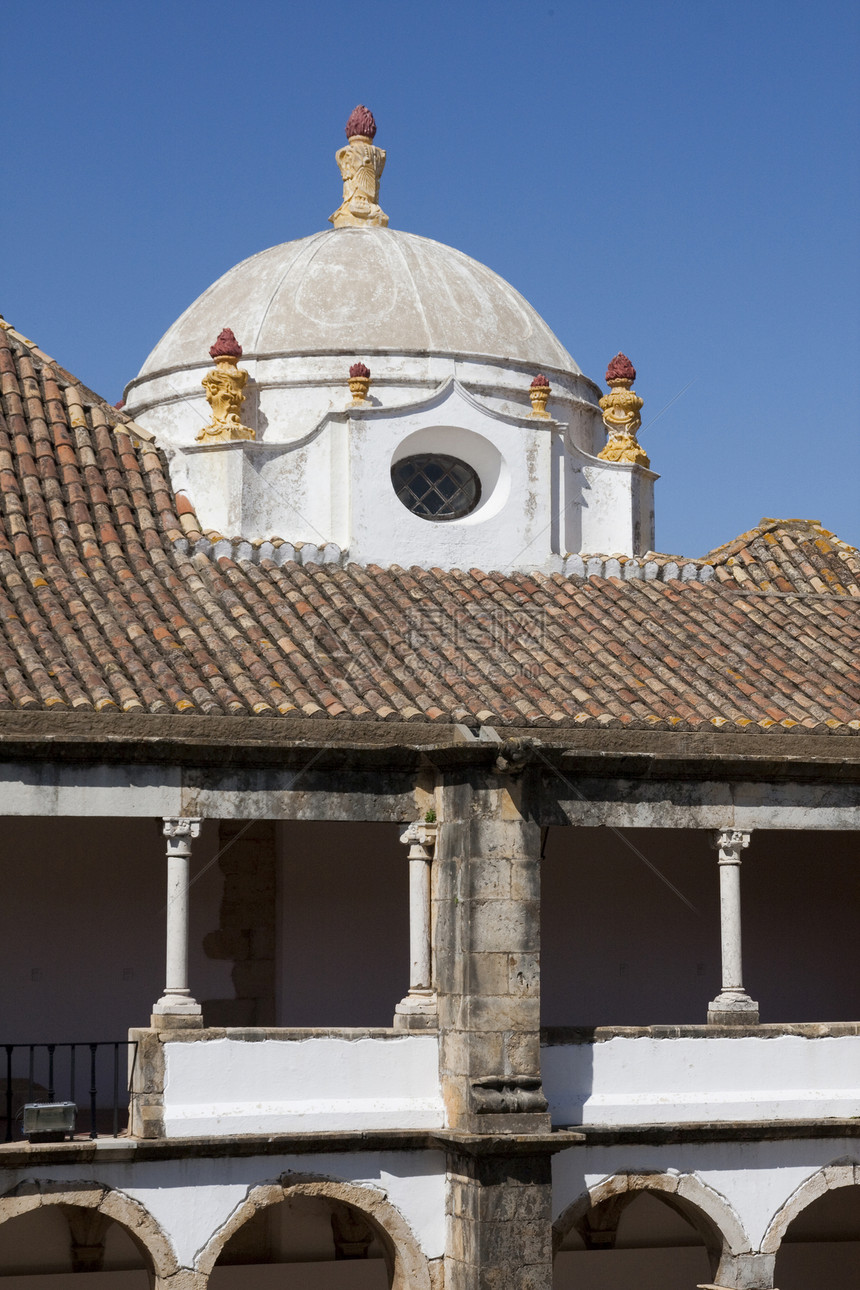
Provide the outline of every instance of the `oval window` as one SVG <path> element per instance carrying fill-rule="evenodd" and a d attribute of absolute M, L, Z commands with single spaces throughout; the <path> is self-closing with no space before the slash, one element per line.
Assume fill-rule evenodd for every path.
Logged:
<path fill-rule="evenodd" d="M 445 454 L 418 454 L 401 459 L 392 466 L 391 473 L 393 487 L 400 501 L 416 516 L 435 522 L 455 520 L 472 512 L 480 502 L 481 490 L 479 477 L 473 468 L 464 461 Z"/>

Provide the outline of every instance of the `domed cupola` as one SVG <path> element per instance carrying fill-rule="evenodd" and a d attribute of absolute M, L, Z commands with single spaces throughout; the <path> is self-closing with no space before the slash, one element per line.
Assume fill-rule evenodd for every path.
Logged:
<path fill-rule="evenodd" d="M 390 228 L 378 199 L 386 153 L 375 145 L 376 126 L 370 110 L 360 105 L 347 122 L 347 145 L 337 152 L 344 200 L 331 217 L 332 229 L 263 251 L 229 270 L 194 302 L 163 336 L 125 392 L 126 411 L 171 451 L 174 486 L 188 491 L 204 524 L 230 536 L 337 544 L 359 562 L 553 568 L 568 550 L 643 550 L 653 542 L 651 527 L 598 523 L 593 484 L 583 472 L 614 475 L 613 496 L 652 490 L 654 476 L 642 466 L 597 461 L 605 440 L 596 388 L 538 314 L 510 284 L 471 258 L 440 243 Z M 549 390 L 537 412 L 532 383 L 539 373 Z M 351 370 L 360 364 L 369 375 L 358 399 Z M 236 353 L 223 353 L 225 329 Z"/>

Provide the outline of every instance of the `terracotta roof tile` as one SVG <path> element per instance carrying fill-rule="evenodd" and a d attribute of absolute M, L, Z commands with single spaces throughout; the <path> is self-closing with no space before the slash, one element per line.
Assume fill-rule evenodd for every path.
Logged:
<path fill-rule="evenodd" d="M 253 544 L 203 533 L 190 499 L 173 493 L 165 460 L 149 434 L 94 396 L 12 331 L 0 332 L 0 712 L 19 709 L 305 715 L 320 718 L 622 728 L 860 732 L 860 554 L 811 520 L 767 521 L 698 561 L 670 555 L 568 557 L 564 574 L 345 566 L 336 548 L 273 541 Z"/>

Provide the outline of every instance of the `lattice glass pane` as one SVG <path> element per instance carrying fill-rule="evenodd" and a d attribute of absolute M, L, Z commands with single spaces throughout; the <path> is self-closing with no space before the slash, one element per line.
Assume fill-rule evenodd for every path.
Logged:
<path fill-rule="evenodd" d="M 459 459 L 443 454 L 419 454 L 401 460 L 394 465 L 391 472 L 392 483 L 399 499 L 414 515 L 433 521 L 446 521 L 456 519 L 473 511 L 480 500 L 480 480 L 473 468 Z"/>

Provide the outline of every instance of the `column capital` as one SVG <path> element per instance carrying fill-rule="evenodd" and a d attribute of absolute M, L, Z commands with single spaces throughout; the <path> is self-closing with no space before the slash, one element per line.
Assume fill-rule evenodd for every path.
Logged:
<path fill-rule="evenodd" d="M 711 841 L 714 848 L 719 851 L 719 864 L 741 864 L 741 851 L 750 845 L 751 831 L 731 830 L 717 830 L 712 835 Z"/>
<path fill-rule="evenodd" d="M 202 821 L 200 817 L 163 817 L 163 835 L 167 838 L 187 837 L 193 839 L 199 837 Z"/>
<path fill-rule="evenodd" d="M 437 822 L 417 821 L 409 824 L 399 838 L 401 844 L 410 846 L 409 860 L 415 859 L 432 860 L 434 850 L 436 843 L 438 828 Z"/>

